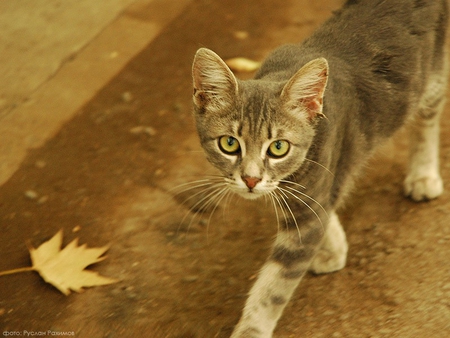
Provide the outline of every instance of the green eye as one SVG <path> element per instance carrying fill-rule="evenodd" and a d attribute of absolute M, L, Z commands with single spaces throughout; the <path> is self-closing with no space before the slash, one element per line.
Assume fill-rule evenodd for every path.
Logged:
<path fill-rule="evenodd" d="M 276 158 L 280 158 L 286 155 L 290 149 L 290 145 L 288 141 L 282 140 L 277 140 L 273 142 L 272 142 L 269 147 L 267 151 L 268 155 L 271 157 Z"/>
<path fill-rule="evenodd" d="M 238 154 L 240 151 L 240 146 L 239 141 L 235 138 L 231 136 L 221 136 L 218 141 L 219 147 L 224 154 L 234 155 Z"/>

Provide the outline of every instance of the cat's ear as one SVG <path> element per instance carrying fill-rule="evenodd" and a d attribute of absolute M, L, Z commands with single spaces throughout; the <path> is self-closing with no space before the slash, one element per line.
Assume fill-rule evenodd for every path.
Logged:
<path fill-rule="evenodd" d="M 229 105 L 234 100 L 238 90 L 238 84 L 234 75 L 226 64 L 217 54 L 210 50 L 205 48 L 201 48 L 197 52 L 194 59 L 192 70 L 194 92 L 193 93 L 193 100 L 196 107 L 203 111 L 206 109 L 211 110 L 218 111 Z"/>
<path fill-rule="evenodd" d="M 288 82 L 284 87 L 281 94 L 281 98 L 287 110 L 301 111 L 307 114 L 307 117 L 311 120 L 317 117 L 323 117 L 323 99 L 328 77 L 328 61 L 324 58 L 318 58 L 309 62 L 300 69 Z"/>

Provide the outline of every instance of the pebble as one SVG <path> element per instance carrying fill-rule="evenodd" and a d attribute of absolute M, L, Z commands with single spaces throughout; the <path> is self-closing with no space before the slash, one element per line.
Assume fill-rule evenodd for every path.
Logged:
<path fill-rule="evenodd" d="M 349 319 L 350 318 L 350 314 L 346 313 L 342 315 L 338 318 L 342 321 L 344 321 Z"/>
<path fill-rule="evenodd" d="M 144 133 L 149 135 L 150 136 L 155 136 L 157 133 L 156 129 L 150 126 L 137 126 L 130 129 L 130 133 L 135 134 L 139 134 Z"/>
<path fill-rule="evenodd" d="M 368 259 L 366 258 L 361 258 L 359 261 L 360 266 L 364 266 L 368 263 Z"/>
<path fill-rule="evenodd" d="M 130 92 L 126 91 L 127 92 L 122 93 L 121 97 L 124 102 L 127 103 L 131 102 L 133 98 L 132 94 Z"/>
<path fill-rule="evenodd" d="M 235 31 L 233 34 L 236 39 L 240 40 L 244 40 L 248 38 L 249 37 L 249 33 L 246 31 Z"/>
<path fill-rule="evenodd" d="M 47 202 L 49 198 L 49 196 L 47 195 L 43 195 L 45 196 L 40 197 L 37 202 L 39 204 L 43 204 Z"/>
<path fill-rule="evenodd" d="M 183 105 L 181 103 L 177 102 L 176 101 L 173 105 L 173 107 L 172 107 L 175 112 L 181 112 L 183 109 Z"/>
<path fill-rule="evenodd" d="M 46 162 L 42 160 L 39 160 L 35 162 L 35 166 L 40 169 L 44 169 L 42 168 L 46 167 L 47 163 Z"/>
<path fill-rule="evenodd" d="M 191 276 L 186 276 L 182 278 L 182 282 L 189 283 L 191 283 L 196 281 L 200 278 L 199 277 L 198 275 L 189 275 Z"/>
<path fill-rule="evenodd" d="M 32 190 L 26 190 L 24 194 L 26 198 L 33 200 L 37 199 L 38 195 L 38 193 L 36 191 Z"/>

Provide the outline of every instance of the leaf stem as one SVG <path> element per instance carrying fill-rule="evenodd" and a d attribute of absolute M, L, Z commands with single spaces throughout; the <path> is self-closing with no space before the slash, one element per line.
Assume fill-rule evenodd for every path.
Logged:
<path fill-rule="evenodd" d="M 18 273 L 25 272 L 34 271 L 34 268 L 32 267 L 22 267 L 24 268 L 19 268 L 0 272 L 0 276 L 8 275 Z"/>

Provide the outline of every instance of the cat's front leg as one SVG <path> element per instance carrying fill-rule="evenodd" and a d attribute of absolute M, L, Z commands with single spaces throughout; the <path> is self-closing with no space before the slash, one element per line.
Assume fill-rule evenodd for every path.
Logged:
<path fill-rule="evenodd" d="M 256 281 L 249 294 L 242 316 L 231 337 L 236 338 L 270 338 L 278 320 L 301 279 L 307 271 L 324 235 L 324 230 L 320 225 L 303 226 L 299 232 L 295 226 L 291 229 L 279 231 L 274 246 L 272 253 L 260 272 Z"/>
<path fill-rule="evenodd" d="M 332 212 L 329 216 L 328 226 L 322 243 L 309 269 L 311 271 L 316 274 L 330 273 L 344 268 L 347 260 L 348 245 L 345 233 L 343 228 L 336 213 Z"/>

